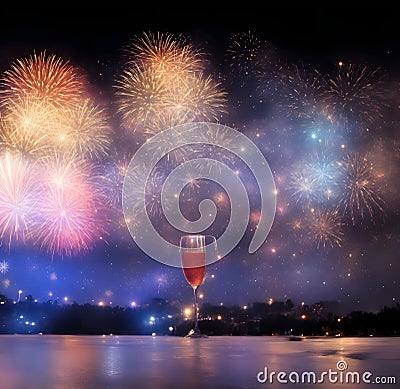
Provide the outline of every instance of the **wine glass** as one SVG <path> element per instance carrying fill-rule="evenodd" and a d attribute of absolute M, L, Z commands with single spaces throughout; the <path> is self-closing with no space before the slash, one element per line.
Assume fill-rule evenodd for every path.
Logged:
<path fill-rule="evenodd" d="M 195 324 L 194 329 L 190 330 L 186 337 L 196 338 L 207 337 L 207 335 L 201 333 L 198 326 L 198 311 L 197 295 L 198 287 L 202 284 L 205 274 L 206 256 L 216 255 L 216 240 L 214 236 L 208 235 L 183 235 L 180 240 L 180 254 L 182 267 L 185 278 L 193 290 L 194 296 L 194 312 Z"/>

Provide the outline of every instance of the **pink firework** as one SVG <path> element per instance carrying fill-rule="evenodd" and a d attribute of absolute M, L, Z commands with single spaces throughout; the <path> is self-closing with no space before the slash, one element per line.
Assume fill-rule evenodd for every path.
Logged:
<path fill-rule="evenodd" d="M 8 153 L 0 157 L 0 243 L 6 242 L 9 246 L 13 240 L 24 240 L 27 236 L 32 224 L 32 211 L 36 204 L 38 191 L 35 179 L 35 173 L 34 166 L 30 164 L 21 157 L 12 155 Z"/>
<path fill-rule="evenodd" d="M 99 199 L 101 194 L 94 184 L 94 180 L 90 175 L 91 170 L 83 163 L 71 160 L 56 159 L 45 166 L 45 173 L 41 184 L 42 192 L 37 208 L 37 215 L 34 233 L 35 242 L 53 256 L 57 254 L 61 256 L 72 256 L 89 252 L 94 246 L 96 240 L 102 239 L 106 231 Z"/>

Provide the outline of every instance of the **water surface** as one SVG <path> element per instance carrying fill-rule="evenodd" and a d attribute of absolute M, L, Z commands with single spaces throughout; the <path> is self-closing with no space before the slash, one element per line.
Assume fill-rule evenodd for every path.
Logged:
<path fill-rule="evenodd" d="M 75 389 L 184 388 L 253 388 L 264 387 L 283 388 L 287 387 L 310 388 L 362 388 L 371 387 L 370 383 L 330 383 L 328 376 L 324 375 L 324 383 L 308 383 L 306 374 L 304 383 L 291 384 L 289 380 L 301 379 L 304 372 L 314 372 L 319 380 L 322 372 L 330 372 L 339 379 L 339 372 L 356 372 L 360 378 L 363 372 L 371 372 L 369 379 L 372 383 L 377 377 L 387 381 L 394 376 L 398 383 L 379 386 L 394 388 L 400 387 L 400 338 L 306 338 L 300 341 L 290 341 L 285 336 L 249 337 L 216 336 L 203 339 L 190 339 L 177 337 L 123 336 L 15 335 L 0 335 L 0 389 Z M 285 372 L 281 376 L 281 382 L 287 379 L 287 383 L 277 382 L 278 372 Z M 270 381 L 270 372 L 276 372 Z"/>

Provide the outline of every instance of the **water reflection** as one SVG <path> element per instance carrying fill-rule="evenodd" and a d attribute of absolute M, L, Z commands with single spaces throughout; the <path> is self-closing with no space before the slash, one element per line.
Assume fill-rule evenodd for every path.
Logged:
<path fill-rule="evenodd" d="M 197 339 L 170 337 L 130 336 L 110 336 L 0 335 L 0 369 L 1 389 L 49 389 L 82 388 L 101 389 L 105 388 L 120 389 L 149 387 L 164 388 L 184 387 L 189 388 L 251 388 L 260 384 L 256 381 L 257 373 L 266 367 L 271 371 L 301 372 L 307 370 L 318 372 L 335 369 L 338 361 L 345 361 L 350 371 L 371 371 L 375 375 L 396 376 L 398 367 L 400 338 L 323 338 L 306 339 L 300 342 L 289 342 L 283 337 L 211 337 L 204 339 Z M 269 387 L 282 387 L 282 384 L 268 384 Z M 361 388 L 369 386 L 361 383 L 353 387 Z M 316 386 L 303 384 L 302 389 Z M 284 386 L 296 386 L 288 384 Z"/>
<path fill-rule="evenodd" d="M 110 376 L 121 374 L 124 371 L 122 370 L 123 364 L 123 356 L 122 349 L 118 347 L 114 346 L 109 346 L 105 351 L 103 370 L 105 375 Z"/>

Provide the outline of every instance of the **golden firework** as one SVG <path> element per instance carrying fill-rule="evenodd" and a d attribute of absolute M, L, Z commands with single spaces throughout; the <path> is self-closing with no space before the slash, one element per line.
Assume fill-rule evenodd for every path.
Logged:
<path fill-rule="evenodd" d="M 181 34 L 161 33 L 143 33 L 142 37 L 137 36 L 125 50 L 129 58 L 128 62 L 138 64 L 146 68 L 150 67 L 159 71 L 177 74 L 183 74 L 189 72 L 196 72 L 203 71 L 205 67 L 204 53 L 199 49 L 195 48 L 191 42 Z"/>
<path fill-rule="evenodd" d="M 53 54 L 48 56 L 45 51 L 38 54 L 34 53 L 28 58 L 17 59 L 8 70 L 5 71 L 0 81 L 3 87 L 1 94 L 1 105 L 6 106 L 12 101 L 25 98 L 34 99 L 42 103 L 47 103 L 55 107 L 62 108 L 67 107 L 74 103 L 80 97 L 84 91 L 84 85 L 82 76 L 77 69 L 61 58 Z"/>
<path fill-rule="evenodd" d="M 107 155 L 111 141 L 111 127 L 108 125 L 106 111 L 88 99 L 85 99 L 79 104 L 65 110 L 60 110 L 60 121 L 58 126 L 54 130 L 51 135 L 53 143 L 55 149 L 70 154 L 75 154 L 81 158 L 89 157 L 89 159 L 98 159 L 105 155 Z"/>
<path fill-rule="evenodd" d="M 48 136 L 58 125 L 57 110 L 51 105 L 29 98 L 10 100 L 3 116 L 0 121 L 0 145 L 14 153 L 17 153 L 26 157 L 41 157 L 49 153 L 51 149 L 51 144 Z"/>

